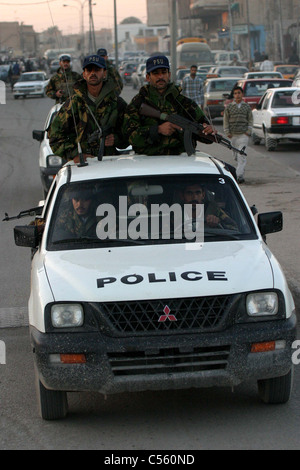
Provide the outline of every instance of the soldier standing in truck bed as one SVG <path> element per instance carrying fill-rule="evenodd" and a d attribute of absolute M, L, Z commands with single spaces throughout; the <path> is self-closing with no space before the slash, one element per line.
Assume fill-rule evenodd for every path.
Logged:
<path fill-rule="evenodd" d="M 65 101 L 73 92 L 73 87 L 76 81 L 82 78 L 82 76 L 76 72 L 71 70 L 71 56 L 67 54 L 64 54 L 60 56 L 59 68 L 56 73 L 52 76 L 46 89 L 46 93 L 49 98 L 55 99 L 56 103 L 61 103 Z"/>
<path fill-rule="evenodd" d="M 169 122 L 164 122 L 152 117 L 144 116 L 140 115 L 139 110 L 142 103 L 148 104 L 163 113 L 170 114 L 177 114 L 186 118 L 203 124 L 205 128 L 203 133 L 210 134 L 214 132 L 201 108 L 193 101 L 187 97 L 181 94 L 181 89 L 170 81 L 171 79 L 170 68 L 168 59 L 164 56 L 153 56 L 148 59 L 146 63 L 146 78 L 149 84 L 142 87 L 137 95 L 133 98 L 126 111 L 123 126 L 123 134 L 127 133 L 131 145 L 136 153 L 150 155 L 177 155 L 185 151 L 183 134 L 180 127 Z"/>

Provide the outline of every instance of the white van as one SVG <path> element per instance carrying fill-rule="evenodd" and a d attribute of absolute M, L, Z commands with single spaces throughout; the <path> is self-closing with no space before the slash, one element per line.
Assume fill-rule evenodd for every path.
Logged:
<path fill-rule="evenodd" d="M 215 60 L 216 65 L 230 65 L 233 61 L 234 57 L 237 57 L 237 60 L 241 63 L 242 63 L 242 59 L 240 51 L 220 51 L 216 53 L 214 58 Z"/>
<path fill-rule="evenodd" d="M 135 391 L 224 386 L 232 387 L 252 379 L 258 380 L 259 395 L 265 403 L 284 403 L 289 399 L 292 387 L 292 344 L 296 337 L 295 305 L 280 265 L 265 243 L 265 234 L 281 230 L 283 215 L 279 212 L 260 214 L 257 222 L 234 178 L 222 162 L 202 152 L 192 156 L 147 156 L 105 157 L 102 162 L 89 158 L 85 167 L 68 162 L 58 173 L 51 187 L 38 224 L 15 227 L 16 245 L 32 247 L 35 252 L 32 259 L 29 310 L 30 335 L 35 364 L 38 400 L 41 416 L 47 420 L 62 418 L 67 414 L 67 393 L 74 391 L 95 391 L 105 394 Z M 89 202 L 84 220 L 74 213 L 74 199 Z M 185 203 L 196 198 L 199 204 Z"/>

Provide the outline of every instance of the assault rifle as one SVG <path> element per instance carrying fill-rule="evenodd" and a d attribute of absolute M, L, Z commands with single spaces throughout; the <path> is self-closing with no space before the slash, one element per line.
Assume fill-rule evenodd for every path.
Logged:
<path fill-rule="evenodd" d="M 5 212 L 5 218 L 1 220 L 3 221 L 7 221 L 11 220 L 18 219 L 25 217 L 31 216 L 31 217 L 35 216 L 40 215 L 42 214 L 43 206 L 39 206 L 30 209 L 21 211 L 18 215 L 9 217 L 7 212 L 6 214 Z"/>
<path fill-rule="evenodd" d="M 192 139 L 203 141 L 209 143 L 215 142 L 225 146 L 229 149 L 246 156 L 245 147 L 238 149 L 234 147 L 228 139 L 219 134 L 204 134 L 203 130 L 205 129 L 203 124 L 193 121 L 187 119 L 176 114 L 172 114 L 168 115 L 165 113 L 161 113 L 160 111 L 143 102 L 138 112 L 142 115 L 170 122 L 179 126 L 183 130 L 184 134 L 184 144 L 186 152 L 189 156 L 195 153 L 195 149 L 193 144 Z"/>

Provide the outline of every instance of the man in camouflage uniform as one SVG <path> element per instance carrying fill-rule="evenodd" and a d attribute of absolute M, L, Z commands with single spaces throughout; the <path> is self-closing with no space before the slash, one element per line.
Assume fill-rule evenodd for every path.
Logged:
<path fill-rule="evenodd" d="M 82 78 L 81 75 L 76 72 L 71 70 L 71 58 L 69 54 L 64 54 L 60 56 L 60 66 L 57 71 L 55 75 L 52 76 L 46 89 L 46 93 L 49 98 L 55 99 L 56 103 L 63 103 L 69 96 L 73 94 L 73 87 L 76 81 Z"/>
<path fill-rule="evenodd" d="M 118 96 L 121 92 L 123 88 L 123 82 L 119 73 L 117 70 L 108 59 L 107 50 L 103 48 L 99 48 L 97 52 L 97 55 L 104 58 L 106 62 L 107 70 L 107 76 L 108 80 L 110 78 L 114 80 L 115 84 L 115 91 Z"/>
<path fill-rule="evenodd" d="M 114 155 L 118 154 L 116 147 L 121 148 L 126 148 L 128 144 L 121 132 L 121 127 L 126 106 L 126 102 L 115 94 L 113 80 L 106 80 L 106 64 L 104 59 L 96 55 L 91 55 L 85 58 L 83 65 L 83 78 L 74 85 L 74 94 L 63 105 L 53 121 L 48 132 L 49 142 L 54 154 L 69 160 L 80 161 L 78 146 L 79 142 L 84 159 L 100 155 Z"/>
<path fill-rule="evenodd" d="M 128 134 L 130 143 L 136 153 L 150 155 L 177 155 L 185 151 L 183 134 L 179 126 L 150 117 L 140 115 L 139 109 L 143 102 L 157 109 L 162 113 L 171 114 L 178 114 L 188 119 L 196 121 L 203 124 L 205 128 L 205 134 L 213 133 L 213 130 L 199 106 L 193 101 L 187 97 L 183 96 L 179 87 L 170 82 L 169 60 L 164 56 L 153 56 L 148 59 L 146 65 L 146 78 L 149 84 L 142 87 L 139 92 L 132 100 L 127 109 L 124 120 L 123 127 L 123 132 Z"/>
<path fill-rule="evenodd" d="M 95 208 L 91 191 L 82 189 L 79 189 L 71 192 L 70 197 L 69 206 L 62 211 L 59 215 L 55 225 L 55 240 L 59 240 L 69 238 L 74 238 L 89 237 L 96 238 L 96 228 L 98 221 L 98 219 L 95 214 Z"/>

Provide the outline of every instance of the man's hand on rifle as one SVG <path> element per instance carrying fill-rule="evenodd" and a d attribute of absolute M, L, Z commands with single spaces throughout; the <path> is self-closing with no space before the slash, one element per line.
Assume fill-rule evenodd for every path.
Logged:
<path fill-rule="evenodd" d="M 182 131 L 182 129 L 181 127 L 177 125 L 167 121 L 162 124 L 158 126 L 158 133 L 163 135 L 168 136 L 172 135 L 176 130 Z"/>
<path fill-rule="evenodd" d="M 105 146 L 113 146 L 114 144 L 114 134 L 110 134 L 106 136 L 105 141 Z"/>
<path fill-rule="evenodd" d="M 215 134 L 216 132 L 214 128 L 212 127 L 214 126 L 209 125 L 205 123 L 204 122 L 203 127 L 204 127 L 203 132 L 206 135 L 211 134 Z"/>

